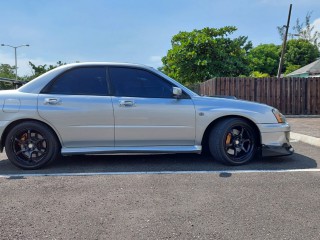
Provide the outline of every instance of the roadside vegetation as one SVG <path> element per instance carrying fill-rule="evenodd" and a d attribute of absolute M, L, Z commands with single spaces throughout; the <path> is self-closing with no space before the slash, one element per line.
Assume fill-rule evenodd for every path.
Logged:
<path fill-rule="evenodd" d="M 164 73 L 182 83 L 190 86 L 214 77 L 271 77 L 277 75 L 279 61 L 281 50 L 281 45 L 277 45 L 273 43 L 263 44 L 254 47 L 251 41 L 245 36 L 231 37 L 236 34 L 237 28 L 234 26 L 226 26 L 221 28 L 211 28 L 207 27 L 200 30 L 196 29 L 190 32 L 182 31 L 173 36 L 171 42 L 171 47 L 162 59 L 163 66 L 158 69 L 164 72 Z M 282 73 L 287 74 L 308 64 L 320 57 L 320 33 L 314 30 L 310 23 L 311 14 L 309 12 L 302 23 L 298 18 L 295 24 L 292 28 L 287 45 L 285 56 L 285 62 Z M 29 61 L 33 74 L 29 76 L 19 76 L 17 80 L 28 81 L 54 68 L 66 64 L 59 60 L 56 65 L 37 65 Z M 15 67 L 7 64 L 0 64 L 0 77 L 14 79 L 15 77 Z M 0 82 L 0 89 L 5 89 L 13 87 L 9 84 Z M 280 38 L 283 39 L 284 28 L 278 27 Z"/>

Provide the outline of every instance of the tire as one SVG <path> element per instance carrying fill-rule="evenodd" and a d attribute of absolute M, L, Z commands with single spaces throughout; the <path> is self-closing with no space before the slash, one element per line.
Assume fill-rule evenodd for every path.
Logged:
<path fill-rule="evenodd" d="M 5 148 L 8 159 L 16 166 L 22 169 L 29 170 L 38 169 L 48 164 L 56 159 L 60 154 L 60 145 L 53 131 L 49 127 L 42 123 L 33 121 L 27 121 L 29 122 L 24 122 L 17 125 L 10 130 L 6 138 L 5 144 Z"/>
<path fill-rule="evenodd" d="M 254 158 L 258 148 L 258 134 L 250 124 L 246 120 L 239 118 L 229 118 L 219 122 L 215 125 L 211 131 L 209 138 L 209 147 L 212 157 L 216 160 L 224 164 L 229 165 L 233 165 L 235 166 L 244 164 L 250 161 Z"/>

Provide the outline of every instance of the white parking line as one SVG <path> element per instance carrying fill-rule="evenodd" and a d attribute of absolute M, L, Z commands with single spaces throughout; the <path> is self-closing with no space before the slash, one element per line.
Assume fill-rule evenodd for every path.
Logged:
<path fill-rule="evenodd" d="M 22 174 L 4 174 L 0 175 L 0 178 L 17 178 L 38 177 L 45 177 L 50 176 L 48 177 L 69 176 L 90 176 L 113 175 L 150 175 L 154 174 L 158 175 L 163 174 L 224 174 L 228 173 L 232 174 L 255 173 L 282 173 L 305 172 L 320 172 L 320 168 L 314 168 L 310 169 L 290 169 L 268 170 L 234 170 L 230 171 L 226 170 L 214 171 L 161 171 L 139 172 L 100 172 L 78 173 L 54 173 Z"/>

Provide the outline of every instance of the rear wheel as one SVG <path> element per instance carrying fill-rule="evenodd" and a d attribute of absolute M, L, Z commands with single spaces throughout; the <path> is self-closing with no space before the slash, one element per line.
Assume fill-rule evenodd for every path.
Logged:
<path fill-rule="evenodd" d="M 51 129 L 45 125 L 41 123 L 32 121 L 28 122 L 25 122 L 17 125 L 10 130 L 7 136 L 5 143 L 5 149 L 9 160 L 15 165 L 20 168 L 25 169 L 36 169 L 40 168 L 56 159 L 59 154 L 60 149 L 59 144 L 57 140 L 55 135 Z"/>
<path fill-rule="evenodd" d="M 239 118 L 230 118 L 225 120 L 218 122 L 213 128 L 210 134 L 209 139 L 209 146 L 211 154 L 214 158 L 216 160 L 229 165 L 239 165 L 247 163 L 253 159 L 257 150 L 258 140 L 258 134 L 250 124 L 246 120 Z"/>

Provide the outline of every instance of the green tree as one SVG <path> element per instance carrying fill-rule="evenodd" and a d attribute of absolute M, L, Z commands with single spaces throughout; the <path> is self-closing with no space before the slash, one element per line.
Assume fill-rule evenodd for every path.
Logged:
<path fill-rule="evenodd" d="M 305 17 L 305 20 L 301 22 L 299 18 L 298 17 L 294 25 L 292 27 L 292 32 L 288 34 L 290 36 L 289 37 L 293 38 L 298 37 L 298 39 L 301 39 L 306 40 L 319 48 L 320 48 L 320 41 L 319 43 L 320 37 L 320 33 L 314 29 L 314 25 L 313 27 L 310 20 L 312 13 L 308 12 Z M 286 26 L 281 26 L 283 27 L 277 27 L 279 33 L 282 40 L 284 39 L 285 30 Z"/>
<path fill-rule="evenodd" d="M 15 67 L 8 64 L 1 64 L 0 67 L 0 77 L 5 78 L 15 79 Z"/>
<path fill-rule="evenodd" d="M 301 65 L 296 65 L 288 64 L 285 71 L 285 75 L 286 75 L 293 72 L 298 69 L 302 67 Z"/>
<path fill-rule="evenodd" d="M 264 73 L 270 76 L 276 76 L 279 63 L 280 53 L 280 46 L 273 44 L 262 44 L 250 50 L 249 54 L 248 55 L 249 65 L 250 71 Z"/>
<path fill-rule="evenodd" d="M 15 67 L 8 64 L 1 64 L 0 67 L 0 77 L 2 78 L 15 79 Z M 10 83 L 8 83 L 0 81 L 0 89 L 12 89 L 13 87 L 14 86 Z"/>
<path fill-rule="evenodd" d="M 318 42 L 320 37 L 320 33 L 313 28 L 315 27 L 311 25 L 311 21 L 310 20 L 311 16 L 311 12 L 308 12 L 305 18 L 305 21 L 301 23 L 299 19 L 296 20 L 296 24 L 293 27 L 294 33 L 289 35 L 300 37 L 299 38 L 299 39 L 303 39 L 308 41 L 319 48 L 320 48 L 320 42 Z"/>
<path fill-rule="evenodd" d="M 37 77 L 59 66 L 63 65 L 67 64 L 60 61 L 58 61 L 56 65 L 49 65 L 49 66 L 45 64 L 44 65 L 40 65 L 36 66 L 36 65 L 29 61 L 29 65 L 30 65 L 33 71 L 33 75 L 29 77 L 29 80 Z"/>
<path fill-rule="evenodd" d="M 288 68 L 291 66 L 291 70 L 293 67 L 290 65 L 295 65 L 304 66 L 316 60 L 320 55 L 319 49 L 315 45 L 304 39 L 292 39 L 287 42 L 287 49 L 285 55 L 285 67 Z"/>
<path fill-rule="evenodd" d="M 232 40 L 228 36 L 236 31 L 238 28 L 231 26 L 227 26 L 219 29 L 213 28 L 205 28 L 201 30 L 194 30 L 191 32 L 179 32 L 178 34 L 174 35 L 171 41 L 172 47 L 168 52 L 166 56 L 162 58 L 163 66 L 161 70 L 171 77 L 185 84 L 190 84 L 206 80 L 213 77 L 224 76 L 238 76 L 242 74 L 249 75 L 249 70 L 247 56 L 248 51 L 252 48 L 252 43 L 247 41 L 247 37 L 241 36 Z"/>
<path fill-rule="evenodd" d="M 271 76 L 267 73 L 263 73 L 258 71 L 254 71 L 250 73 L 250 77 L 259 78 L 264 78 L 269 77 Z"/>

